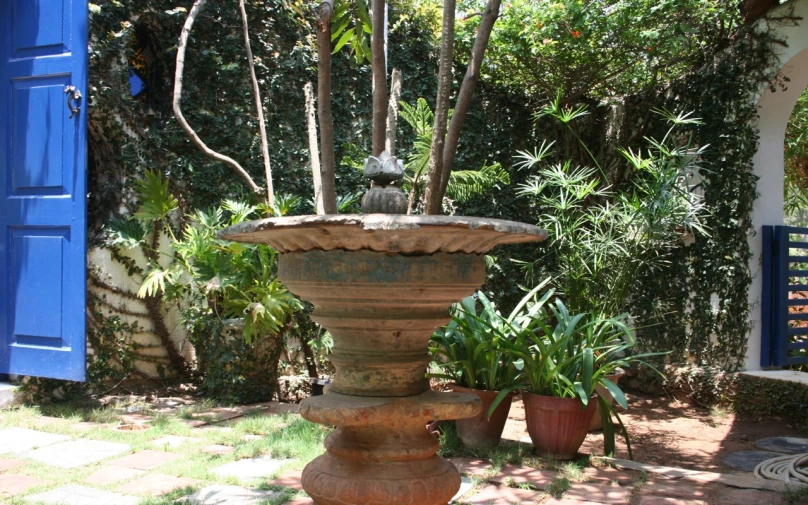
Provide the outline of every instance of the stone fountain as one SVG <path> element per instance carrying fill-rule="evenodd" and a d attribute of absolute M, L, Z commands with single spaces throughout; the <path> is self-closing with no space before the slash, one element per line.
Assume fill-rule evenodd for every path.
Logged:
<path fill-rule="evenodd" d="M 337 373 L 327 394 L 303 400 L 299 413 L 309 421 L 337 428 L 325 439 L 326 452 L 305 466 L 301 482 L 316 505 L 446 505 L 460 487 L 460 474 L 453 465 L 436 454 L 439 442 L 424 428 L 429 421 L 467 418 L 480 412 L 480 398 L 470 394 L 434 392 L 424 376 L 429 359 L 427 345 L 433 331 L 449 321 L 449 305 L 471 294 L 485 282 L 484 253 L 497 245 L 543 240 L 547 233 L 534 226 L 508 221 L 472 217 L 400 215 L 406 212 L 406 198 L 394 183 L 404 174 L 400 162 L 384 153 L 378 158 L 367 159 L 365 173 L 374 183 L 363 200 L 363 215 L 330 215 L 271 218 L 240 224 L 224 230 L 219 236 L 229 240 L 270 245 L 279 252 L 279 279 L 296 295 L 314 305 L 313 318 L 330 332 L 334 341 L 331 358 Z"/>

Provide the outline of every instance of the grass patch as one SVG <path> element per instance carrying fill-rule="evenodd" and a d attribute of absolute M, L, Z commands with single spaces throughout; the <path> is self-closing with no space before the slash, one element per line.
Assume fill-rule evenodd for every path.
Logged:
<path fill-rule="evenodd" d="M 803 486 L 790 486 L 785 489 L 782 494 L 788 505 L 808 505 L 808 484 Z"/>
<path fill-rule="evenodd" d="M 507 465 L 529 466 L 535 468 L 546 468 L 546 463 L 540 457 L 533 455 L 533 445 L 506 440 L 502 440 L 498 446 L 488 449 L 477 449 L 466 447 L 460 440 L 457 434 L 454 423 L 446 423 L 440 426 L 440 447 L 438 454 L 445 458 L 466 457 L 490 460 L 494 471 L 498 471 Z"/>
<path fill-rule="evenodd" d="M 571 484 L 569 479 L 559 474 L 545 489 L 545 492 L 557 499 L 562 497 L 565 492 L 571 488 Z"/>
<path fill-rule="evenodd" d="M 150 472 L 200 480 L 199 485 L 157 497 L 143 498 L 142 505 L 167 505 L 203 486 L 215 484 L 246 485 L 251 484 L 232 477 L 220 477 L 212 471 L 216 467 L 244 458 L 266 455 L 274 458 L 294 460 L 277 472 L 281 474 L 292 468 L 299 469 L 323 452 L 323 443 L 330 430 L 309 422 L 294 414 L 270 415 L 258 412 L 214 426 L 201 429 L 189 427 L 183 420 L 214 407 L 209 401 L 171 413 L 150 413 L 137 405 L 125 404 L 103 407 L 93 404 L 51 404 L 47 408 L 33 407 L 17 407 L 0 413 L 0 428 L 21 427 L 71 436 L 77 439 L 89 439 L 130 444 L 130 451 L 97 463 L 67 470 L 38 462 L 31 462 L 15 471 L 45 480 L 48 484 L 32 488 L 26 495 L 30 496 L 69 484 L 86 485 L 84 480 L 111 460 L 147 449 L 180 454 L 177 459 L 155 469 Z M 151 415 L 150 428 L 142 431 L 122 432 L 114 429 L 120 422 L 121 413 L 128 410 Z M 279 496 L 260 503 L 267 505 L 280 505 L 292 499 L 298 494 L 297 490 L 267 485 L 267 477 L 253 481 L 254 487 L 280 492 Z M 232 446 L 236 451 L 223 455 L 214 455 L 201 452 L 203 447 L 214 444 Z M 175 447 L 153 443 L 169 434 L 190 438 L 184 443 Z M 22 496 L 6 499 L 2 503 L 12 505 L 32 505 Z M 97 422 L 99 426 L 88 429 L 73 425 L 83 421 Z M 124 482 L 117 482 L 106 486 L 91 486 L 113 492 Z M 62 421 L 43 422 L 41 416 L 46 414 Z M 261 437 L 254 440 L 243 440 L 246 435 Z"/>

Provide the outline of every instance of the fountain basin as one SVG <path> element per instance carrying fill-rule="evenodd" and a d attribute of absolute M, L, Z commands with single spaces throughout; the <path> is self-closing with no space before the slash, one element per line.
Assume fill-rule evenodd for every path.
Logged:
<path fill-rule="evenodd" d="M 428 341 L 434 330 L 450 321 L 449 306 L 474 292 L 485 280 L 484 253 L 497 245 L 545 240 L 546 232 L 532 225 L 485 218 L 370 214 L 310 216 L 265 219 L 236 225 L 220 232 L 220 238 L 242 242 L 268 244 L 280 252 L 278 278 L 296 295 L 314 305 L 312 317 L 330 332 L 334 342 L 331 358 L 337 373 L 327 395 L 305 399 L 300 408 L 301 416 L 313 422 L 337 427 L 326 440 L 326 453 L 308 464 L 302 475 L 303 487 L 317 505 L 445 505 L 460 488 L 460 475 L 449 462 L 437 456 L 438 443 L 424 428 L 429 421 L 472 417 L 481 409 L 477 395 L 432 392 L 425 377 Z"/>

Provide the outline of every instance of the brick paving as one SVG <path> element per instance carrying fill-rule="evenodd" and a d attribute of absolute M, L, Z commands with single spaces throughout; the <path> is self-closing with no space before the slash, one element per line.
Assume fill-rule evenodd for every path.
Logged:
<path fill-rule="evenodd" d="M 126 480 L 132 480 L 144 474 L 146 471 L 136 469 L 117 466 L 106 466 L 99 469 L 84 479 L 84 482 L 91 485 L 104 486 Z"/>
<path fill-rule="evenodd" d="M 179 454 L 161 451 L 148 450 L 144 450 L 110 462 L 113 465 L 141 470 L 151 470 L 158 467 L 175 460 L 180 457 Z"/>
<path fill-rule="evenodd" d="M 21 428 L 7 428 L 0 431 L 0 502 L 10 496 L 21 496 L 47 504 L 84 505 L 109 504 L 138 505 L 149 497 L 162 495 L 178 489 L 189 488 L 185 503 L 200 505 L 250 505 L 276 499 L 284 493 L 295 497 L 284 505 L 314 505 L 302 492 L 300 469 L 283 470 L 288 466 L 300 468 L 300 462 L 260 456 L 232 461 L 232 453 L 237 448 L 227 445 L 200 445 L 199 451 L 211 455 L 209 473 L 206 482 L 160 472 L 163 466 L 184 456 L 164 449 L 202 442 L 202 432 L 219 429 L 222 434 L 230 429 L 202 426 L 191 431 L 196 437 L 169 435 L 147 442 L 154 448 L 123 455 L 132 450 L 129 444 L 92 440 L 92 430 L 111 426 L 103 423 L 72 423 L 49 417 L 35 426 L 72 426 L 83 434 L 78 438 Z M 463 476 L 463 487 L 454 503 L 466 505 L 757 505 L 788 505 L 781 494 L 761 489 L 765 486 L 748 474 L 723 474 L 614 461 L 615 467 L 592 467 L 584 469 L 581 478 L 568 481 L 561 472 L 507 464 L 500 467 L 480 458 L 452 458 L 453 462 Z M 74 468 L 91 467 L 81 483 L 49 488 L 46 474 L 27 475 L 31 459 L 50 465 Z M 199 414 L 221 420 L 242 415 L 246 409 L 214 409 Z M 145 422 L 148 415 L 127 413 L 128 421 Z M 270 415 L 285 408 L 270 406 L 262 409 L 261 415 Z M 257 435 L 246 435 L 241 443 L 263 438 Z M 238 487 L 232 477 L 246 480 Z M 30 497 L 34 488 L 41 492 Z M 206 422 L 198 418 L 193 424 Z"/>
<path fill-rule="evenodd" d="M 158 474 L 150 474 L 129 482 L 117 488 L 118 492 L 126 494 L 133 494 L 157 496 L 168 493 L 177 489 L 194 486 L 200 484 L 200 481 L 193 479 L 176 477 L 168 475 Z"/>
<path fill-rule="evenodd" d="M 297 490 L 302 490 L 302 486 L 301 481 L 302 471 L 298 470 L 293 470 L 282 475 L 277 478 L 272 480 L 267 483 L 271 485 L 291 488 Z"/>
<path fill-rule="evenodd" d="M 543 497 L 544 493 L 535 491 L 506 487 L 493 486 L 489 485 L 481 488 L 473 495 L 463 497 L 462 502 L 471 505 L 510 505 L 516 503 L 523 504 L 529 504 L 540 501 Z"/>
<path fill-rule="evenodd" d="M 83 486 L 73 485 L 68 485 L 44 492 L 27 498 L 28 502 L 58 505 L 136 505 L 141 501 L 139 498 Z"/>
<path fill-rule="evenodd" d="M 527 484 L 540 489 L 544 489 L 553 482 L 558 473 L 551 471 L 511 465 L 507 465 L 494 475 L 487 479 L 489 482 L 511 486 L 517 486 L 521 484 Z"/>
<path fill-rule="evenodd" d="M 0 474 L 0 497 L 5 496 L 13 496 L 25 493 L 31 488 L 42 485 L 47 484 L 47 481 L 37 478 L 21 474 L 9 473 Z"/>
<path fill-rule="evenodd" d="M 26 464 L 27 463 L 23 460 L 8 459 L 0 458 L 0 473 L 4 472 L 8 470 L 13 469 Z"/>

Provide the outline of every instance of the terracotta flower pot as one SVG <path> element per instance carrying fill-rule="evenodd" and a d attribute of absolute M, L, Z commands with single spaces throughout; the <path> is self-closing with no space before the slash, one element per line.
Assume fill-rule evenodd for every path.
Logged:
<path fill-rule="evenodd" d="M 526 415 L 526 422 L 531 441 L 539 454 L 559 460 L 569 460 L 574 459 L 587 434 L 588 430 L 597 402 L 593 399 L 588 402 L 586 408 L 582 409 L 581 401 L 576 398 L 558 398 L 523 392 L 522 396 Z"/>
<path fill-rule="evenodd" d="M 466 446 L 472 448 L 490 448 L 498 445 L 505 425 L 512 401 L 513 394 L 509 395 L 502 400 L 489 419 L 488 414 L 489 409 L 499 392 L 466 388 L 455 384 L 450 384 L 452 391 L 462 393 L 470 393 L 478 396 L 482 404 L 481 412 L 473 417 L 455 420 L 459 437 Z"/>
<path fill-rule="evenodd" d="M 603 425 L 600 410 L 600 405 L 597 404 L 589 428 L 589 432 L 595 432 L 603 430 Z M 607 389 L 599 385 L 596 389 L 600 395 L 612 404 L 614 404 L 614 399 Z M 617 384 L 619 380 L 625 373 L 625 371 L 619 371 L 621 372 L 605 377 L 609 380 Z"/>

